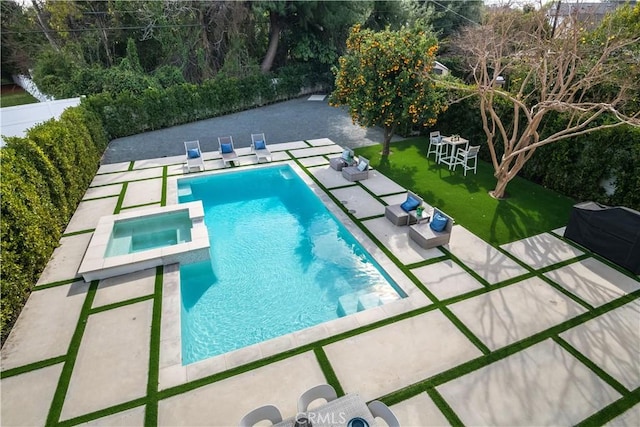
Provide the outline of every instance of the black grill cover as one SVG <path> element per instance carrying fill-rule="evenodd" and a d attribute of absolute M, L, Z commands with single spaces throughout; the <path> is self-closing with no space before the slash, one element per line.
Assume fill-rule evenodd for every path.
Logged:
<path fill-rule="evenodd" d="M 629 270 L 635 274 L 640 274 L 640 212 L 624 207 L 611 207 L 592 202 L 584 202 L 573 206 L 568 224 L 565 231 L 564 236 L 569 239 L 600 255 L 618 265 Z"/>

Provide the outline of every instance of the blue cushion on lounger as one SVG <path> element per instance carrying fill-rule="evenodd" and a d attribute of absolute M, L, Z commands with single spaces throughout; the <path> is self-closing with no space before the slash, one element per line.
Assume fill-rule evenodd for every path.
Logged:
<path fill-rule="evenodd" d="M 266 146 L 264 141 L 260 140 L 256 141 L 255 140 L 254 146 L 256 150 L 259 150 L 266 149 Z"/>
<path fill-rule="evenodd" d="M 226 143 L 228 144 L 221 144 L 221 152 L 224 154 L 233 152 L 233 148 L 231 143 Z"/>
<path fill-rule="evenodd" d="M 433 231 L 440 232 L 444 230 L 447 224 L 448 220 L 448 218 L 438 212 L 436 212 L 430 224 L 430 226 Z"/>
<path fill-rule="evenodd" d="M 420 205 L 420 201 L 411 196 L 408 196 L 406 201 L 405 202 L 401 204 L 401 208 L 405 211 L 408 212 L 415 209 Z"/>
<path fill-rule="evenodd" d="M 187 154 L 189 159 L 199 158 L 200 157 L 200 153 L 199 149 L 195 148 L 191 149 L 189 149 L 187 150 Z"/>
<path fill-rule="evenodd" d="M 367 170 L 367 162 L 363 160 L 361 161 L 360 161 L 357 167 L 358 170 L 362 172 L 366 170 Z"/>

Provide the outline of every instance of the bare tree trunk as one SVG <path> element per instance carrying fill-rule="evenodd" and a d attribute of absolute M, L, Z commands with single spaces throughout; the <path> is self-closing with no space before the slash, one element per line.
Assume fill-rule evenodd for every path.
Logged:
<path fill-rule="evenodd" d="M 266 55 L 262 62 L 261 67 L 261 71 L 264 73 L 268 73 L 271 69 L 276 56 L 279 40 L 281 29 L 280 22 L 277 13 L 272 11 L 270 14 L 270 39 L 269 44 Z"/>
<path fill-rule="evenodd" d="M 60 50 L 58 45 L 51 33 L 48 24 L 43 16 L 44 13 L 40 4 L 37 0 L 32 0 L 32 3 L 36 12 L 37 19 L 39 24 L 42 29 L 45 36 L 51 45 L 56 51 Z"/>

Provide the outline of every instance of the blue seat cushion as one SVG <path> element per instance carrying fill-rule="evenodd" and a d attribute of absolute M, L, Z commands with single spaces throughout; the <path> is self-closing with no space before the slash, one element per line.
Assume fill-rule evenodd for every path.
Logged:
<path fill-rule="evenodd" d="M 233 152 L 233 148 L 231 143 L 227 143 L 225 144 L 221 144 L 221 152 L 224 154 Z"/>
<path fill-rule="evenodd" d="M 255 141 L 254 146 L 256 150 L 259 150 L 266 149 L 266 145 L 264 141 L 262 140 L 257 140 L 259 141 Z"/>
<path fill-rule="evenodd" d="M 344 150 L 341 156 L 341 158 L 344 160 L 348 162 L 352 161 L 351 160 L 351 152 L 348 150 Z"/>
<path fill-rule="evenodd" d="M 360 162 L 357 167 L 358 170 L 362 172 L 366 170 L 367 168 L 367 162 L 365 161 L 360 161 Z"/>
<path fill-rule="evenodd" d="M 407 195 L 407 200 L 401 204 L 401 208 L 405 211 L 408 212 L 415 209 L 420 205 L 420 201 L 409 195 L 408 197 Z"/>
<path fill-rule="evenodd" d="M 438 212 L 435 212 L 435 213 L 432 220 L 430 224 L 430 228 L 434 231 L 439 232 L 443 231 L 446 227 L 447 226 L 448 218 Z"/>
<path fill-rule="evenodd" d="M 187 151 L 187 155 L 189 159 L 199 158 L 201 154 L 200 155 L 200 150 L 196 148 L 192 148 L 194 149 L 188 149 Z"/>

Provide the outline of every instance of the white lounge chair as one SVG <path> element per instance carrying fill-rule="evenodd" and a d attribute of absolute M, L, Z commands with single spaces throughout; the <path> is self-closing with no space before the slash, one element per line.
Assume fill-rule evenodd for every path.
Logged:
<path fill-rule="evenodd" d="M 218 137 L 219 147 L 219 151 L 222 157 L 223 162 L 225 167 L 232 162 L 237 162 L 238 156 L 236 152 L 233 144 L 233 140 L 231 136 L 226 136 L 224 137 Z"/>
<path fill-rule="evenodd" d="M 192 168 L 196 168 L 200 169 L 205 170 L 205 165 L 203 160 L 202 151 L 199 144 L 199 140 L 195 140 L 193 141 L 186 141 L 184 142 L 186 154 L 187 171 L 190 172 Z"/>
<path fill-rule="evenodd" d="M 240 420 L 239 425 L 241 427 L 251 427 L 261 421 L 268 420 L 273 424 L 278 423 L 282 421 L 282 416 L 280 410 L 276 406 L 272 405 L 264 405 L 253 410 L 248 413 Z"/>
<path fill-rule="evenodd" d="M 335 390 L 331 385 L 327 384 L 322 384 L 311 388 L 306 391 L 302 394 L 298 400 L 298 413 L 306 412 L 309 408 L 309 405 L 313 402 L 318 399 L 323 399 L 329 402 L 333 400 L 337 399 L 337 394 Z"/>
<path fill-rule="evenodd" d="M 389 427 L 400 427 L 399 421 L 395 415 L 387 405 L 380 401 L 374 400 L 367 405 L 369 409 L 374 418 L 378 417 L 384 420 Z"/>
<path fill-rule="evenodd" d="M 258 163 L 259 163 L 261 159 L 265 159 L 267 161 L 272 161 L 272 156 L 266 144 L 266 139 L 263 132 L 259 134 L 252 134 L 251 137 L 252 139 L 251 148 L 254 154 L 256 155 Z"/>

